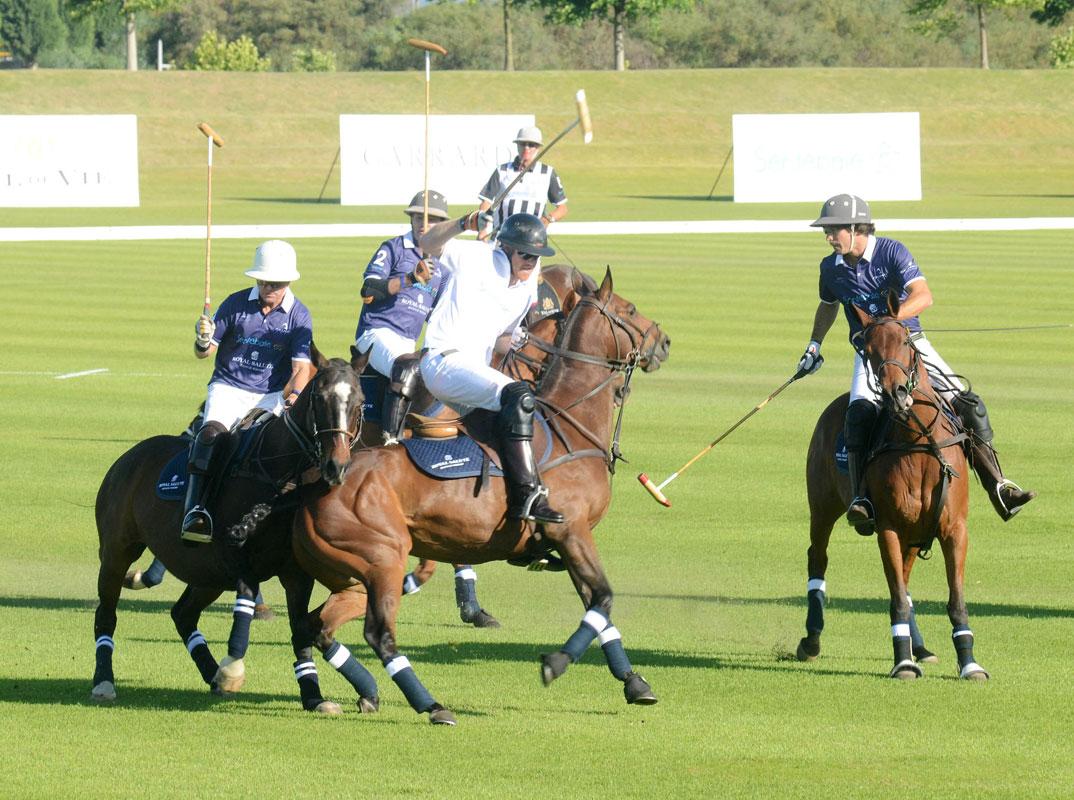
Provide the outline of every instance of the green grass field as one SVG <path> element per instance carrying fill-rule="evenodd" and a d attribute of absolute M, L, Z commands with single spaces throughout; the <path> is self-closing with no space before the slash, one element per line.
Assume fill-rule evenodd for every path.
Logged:
<path fill-rule="evenodd" d="M 96 570 L 95 493 L 108 464 L 141 437 L 181 430 L 202 398 L 210 369 L 190 354 L 191 329 L 200 307 L 203 241 L 4 244 L 6 307 L 0 497 L 0 699 L 5 797 L 216 797 L 220 796 L 523 797 L 935 797 L 1074 797 L 1072 671 L 1065 647 L 1072 630 L 1074 388 L 1069 327 L 994 333 L 942 330 L 1074 323 L 1069 231 L 901 235 L 923 266 L 938 303 L 925 317 L 931 340 L 988 401 L 1004 467 L 1041 497 L 1008 526 L 995 518 L 980 487 L 972 489 L 967 593 L 979 660 L 993 675 L 985 686 L 957 681 L 941 558 L 918 565 L 911 583 L 922 630 L 942 660 L 914 684 L 891 681 L 887 596 L 875 544 L 840 526 L 832 542 L 825 651 L 812 665 L 786 659 L 804 631 L 807 529 L 803 459 L 816 416 L 849 382 L 851 355 L 841 321 L 827 339 L 823 371 L 794 385 L 669 487 L 672 509 L 657 506 L 633 480 L 640 470 L 662 480 L 790 376 L 808 336 L 816 301 L 816 264 L 826 251 L 819 235 L 568 237 L 556 243 L 591 275 L 611 264 L 618 291 L 660 322 L 674 341 L 667 365 L 633 383 L 613 504 L 596 537 L 616 594 L 614 617 L 631 658 L 661 699 L 653 708 L 628 707 L 596 648 L 549 689 L 538 680 L 538 654 L 557 648 L 577 625 L 582 610 L 565 575 L 530 574 L 500 563 L 479 567 L 481 602 L 505 624 L 498 632 L 459 623 L 448 569 L 403 604 L 399 642 L 434 695 L 458 714 L 457 729 L 434 728 L 408 708 L 351 623 L 339 636 L 378 677 L 383 701 L 379 715 L 358 716 L 349 687 L 318 657 L 322 689 L 348 709 L 343 718 L 317 718 L 299 710 L 286 622 L 254 623 L 247 688 L 234 700 L 209 696 L 166 614 L 181 589 L 172 577 L 150 592 L 126 593 L 121 603 L 115 662 L 119 700 L 110 708 L 90 703 Z M 143 207 L 132 210 L 4 210 L 2 225 L 195 224 L 204 217 L 204 142 L 192 127 L 202 117 L 233 137 L 219 163 L 213 222 L 399 221 L 398 211 L 312 204 L 334 151 L 335 113 L 415 110 L 421 98 L 421 75 L 255 76 L 39 73 L 0 77 L 0 104 L 7 112 L 136 111 L 141 117 Z M 855 72 L 760 71 L 553 75 L 531 89 L 539 123 L 553 129 L 567 122 L 571 89 L 586 85 L 600 137 L 588 152 L 567 144 L 555 161 L 571 191 L 572 219 L 811 218 L 813 205 L 740 206 L 703 200 L 729 144 L 730 111 L 843 110 Z M 884 72 L 868 73 L 875 110 L 922 110 L 925 202 L 873 204 L 882 217 L 1072 215 L 1073 89 L 1062 73 Z M 354 333 L 358 276 L 376 240 L 296 240 L 303 277 L 296 292 L 312 308 L 321 349 L 342 356 Z M 434 75 L 455 110 L 516 110 L 527 76 Z M 215 298 L 246 285 L 242 274 L 256 241 L 221 240 L 213 243 Z M 200 625 L 220 657 L 230 623 L 230 605 L 218 603 Z M 288 145 L 294 125 L 313 132 L 307 145 Z M 282 611 L 282 589 L 272 581 L 267 600 Z M 109 371 L 60 380 L 56 376 L 98 369 Z"/>

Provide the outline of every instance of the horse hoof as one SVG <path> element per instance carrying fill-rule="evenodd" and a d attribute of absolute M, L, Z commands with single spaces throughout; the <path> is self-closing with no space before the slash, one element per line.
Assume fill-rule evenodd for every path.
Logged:
<path fill-rule="evenodd" d="M 123 580 L 122 584 L 124 588 L 135 590 L 139 590 L 148 588 L 142 579 L 143 574 L 141 570 L 136 569 L 127 572 Z"/>
<path fill-rule="evenodd" d="M 103 681 L 92 688 L 91 699 L 96 702 L 101 703 L 110 703 L 116 701 L 116 694 L 113 682 L 109 681 Z"/>
<path fill-rule="evenodd" d="M 379 697 L 360 697 L 357 702 L 359 713 L 366 714 L 375 713 L 379 711 Z"/>
<path fill-rule="evenodd" d="M 542 654 L 541 659 L 541 669 L 542 681 L 545 686 L 549 686 L 554 680 L 564 674 L 571 662 L 570 656 L 561 650 L 551 654 Z"/>
<path fill-rule="evenodd" d="M 253 619 L 261 621 L 270 621 L 276 619 L 276 613 L 266 604 L 262 603 L 255 605 Z"/>
<path fill-rule="evenodd" d="M 441 725 L 454 726 L 458 723 L 455 717 L 448 709 L 442 707 L 437 704 L 429 712 L 429 720 L 432 725 Z"/>
<path fill-rule="evenodd" d="M 804 637 L 800 641 L 796 651 L 796 657 L 799 662 L 809 662 L 814 660 L 820 655 L 820 643 L 819 638 Z"/>
<path fill-rule="evenodd" d="M 239 692 L 245 684 L 245 667 L 242 659 L 235 659 L 227 656 L 222 659 L 212 680 L 211 685 L 216 693 L 227 695 Z"/>
<path fill-rule="evenodd" d="M 332 701 L 324 700 L 311 709 L 315 713 L 331 716 L 343 715 L 343 709 L 339 704 Z"/>
<path fill-rule="evenodd" d="M 651 705 L 656 704 L 658 700 L 645 679 L 637 673 L 632 672 L 625 678 L 624 689 L 624 694 L 628 704 Z"/>
<path fill-rule="evenodd" d="M 970 662 L 961 669 L 960 674 L 960 678 L 965 680 L 986 681 L 991 678 L 985 669 L 975 662 Z"/>
<path fill-rule="evenodd" d="M 501 626 L 498 620 L 483 609 L 479 609 L 474 615 L 461 615 L 463 621 L 479 628 L 500 628 Z"/>
<path fill-rule="evenodd" d="M 911 660 L 907 659 L 900 662 L 893 667 L 889 676 L 901 680 L 915 680 L 923 676 L 923 672 L 919 666 Z"/>
<path fill-rule="evenodd" d="M 913 648 L 913 655 L 915 660 L 919 663 L 935 664 L 939 663 L 939 659 L 934 653 L 923 646 Z"/>

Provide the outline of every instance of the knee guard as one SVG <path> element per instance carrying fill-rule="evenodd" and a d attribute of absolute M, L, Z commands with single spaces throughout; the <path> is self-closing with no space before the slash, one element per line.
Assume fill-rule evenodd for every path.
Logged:
<path fill-rule="evenodd" d="M 965 391 L 957 393 L 952 402 L 953 407 L 968 431 L 972 433 L 975 439 L 985 443 L 990 443 L 994 436 L 983 400 L 975 393 L 971 391 Z"/>
<path fill-rule="evenodd" d="M 408 400 L 413 399 L 420 379 L 420 357 L 418 353 L 401 355 L 393 362 L 390 387 L 391 391 Z"/>
<path fill-rule="evenodd" d="M 878 415 L 878 409 L 873 403 L 867 400 L 854 400 L 848 407 L 845 419 L 844 438 L 848 451 L 863 451 L 868 447 L 870 436 Z"/>
<path fill-rule="evenodd" d="M 211 421 L 204 424 L 197 433 L 192 447 L 188 464 L 189 470 L 193 473 L 207 474 L 210 470 L 217 444 L 229 433 L 219 421 Z"/>
<path fill-rule="evenodd" d="M 502 389 L 500 397 L 501 409 L 498 413 L 497 424 L 500 435 L 506 439 L 521 440 L 533 440 L 533 415 L 536 408 L 536 398 L 527 382 L 517 381 L 507 385 Z"/>

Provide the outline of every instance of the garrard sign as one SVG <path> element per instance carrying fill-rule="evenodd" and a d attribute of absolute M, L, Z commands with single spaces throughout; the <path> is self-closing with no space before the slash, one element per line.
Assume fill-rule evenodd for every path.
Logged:
<path fill-rule="evenodd" d="M 137 118 L 133 115 L 1 115 L 0 120 L 0 207 L 130 207 L 139 205 Z"/>
<path fill-rule="evenodd" d="M 424 184 L 425 156 L 425 116 L 420 115 L 340 115 L 340 181 L 342 205 L 405 205 Z M 520 128 L 535 124 L 533 115 L 432 115 L 429 119 L 429 187 L 443 193 L 450 204 L 459 204 L 470 208 L 476 206 L 478 193 L 497 165 L 510 160 L 518 154 L 512 141 Z"/>

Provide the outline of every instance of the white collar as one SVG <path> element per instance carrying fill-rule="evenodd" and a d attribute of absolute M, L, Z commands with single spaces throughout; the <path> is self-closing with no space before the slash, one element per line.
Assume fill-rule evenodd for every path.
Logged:
<path fill-rule="evenodd" d="M 875 252 L 876 242 L 876 236 L 869 234 L 867 241 L 867 245 L 859 261 L 865 261 L 871 263 Z M 846 264 L 842 254 L 836 254 L 836 264 L 841 266 Z"/>
<path fill-rule="evenodd" d="M 285 312 L 290 312 L 296 299 L 289 285 L 283 298 L 280 305 Z M 258 287 L 255 285 L 248 296 L 248 300 L 253 301 L 259 301 L 260 299 Z"/>

